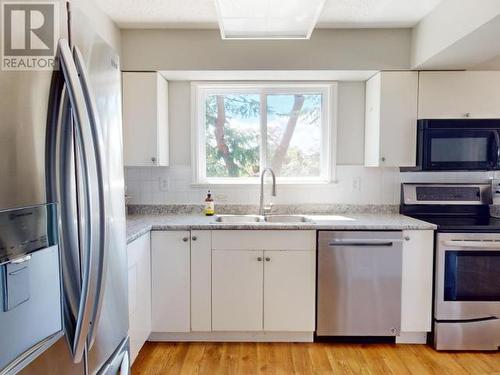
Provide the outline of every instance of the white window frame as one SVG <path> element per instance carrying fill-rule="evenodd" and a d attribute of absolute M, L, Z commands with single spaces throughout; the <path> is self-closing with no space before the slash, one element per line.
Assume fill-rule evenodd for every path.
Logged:
<path fill-rule="evenodd" d="M 337 82 L 304 82 L 251 82 L 191 82 L 191 135 L 192 177 L 193 185 L 240 184 L 260 184 L 259 177 L 241 177 L 211 178 L 206 176 L 205 107 L 205 99 L 207 95 L 234 93 L 240 92 L 244 93 L 267 94 L 287 94 L 299 92 L 304 93 L 322 93 L 322 111 L 321 164 L 321 177 L 305 177 L 301 178 L 281 177 L 277 178 L 280 183 L 299 184 L 321 184 L 335 182 L 336 159 L 337 121 Z M 267 120 L 267 109 L 261 104 L 260 114 L 261 118 L 261 145 L 267 144 L 266 124 Z M 260 147 L 260 166 L 264 165 L 266 158 L 266 147 Z"/>

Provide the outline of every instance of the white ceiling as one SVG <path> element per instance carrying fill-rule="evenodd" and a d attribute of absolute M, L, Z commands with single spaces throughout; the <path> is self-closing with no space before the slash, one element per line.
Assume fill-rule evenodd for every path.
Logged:
<path fill-rule="evenodd" d="M 95 0 L 99 7 L 113 19 L 120 27 L 127 28 L 214 28 L 218 27 L 214 0 Z M 381 27 L 412 27 L 443 0 L 326 0 L 324 8 L 319 19 L 317 27 L 328 28 L 358 28 Z"/>

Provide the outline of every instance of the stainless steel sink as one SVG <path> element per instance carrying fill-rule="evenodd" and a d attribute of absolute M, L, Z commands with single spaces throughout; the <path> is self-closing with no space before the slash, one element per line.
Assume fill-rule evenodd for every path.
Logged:
<path fill-rule="evenodd" d="M 271 223 L 298 223 L 313 222 L 305 216 L 301 215 L 269 215 L 265 216 L 255 215 L 247 214 L 249 215 L 232 215 L 229 214 L 225 215 L 216 215 L 215 220 L 218 223 L 260 223 L 264 222 Z"/>
<path fill-rule="evenodd" d="M 265 217 L 265 221 L 267 222 L 280 223 L 293 223 L 310 222 L 310 221 L 307 217 L 300 215 L 269 215 Z"/>
<path fill-rule="evenodd" d="M 255 223 L 260 222 L 262 221 L 262 217 L 258 215 L 217 215 L 215 219 L 216 222 L 221 223 Z"/>

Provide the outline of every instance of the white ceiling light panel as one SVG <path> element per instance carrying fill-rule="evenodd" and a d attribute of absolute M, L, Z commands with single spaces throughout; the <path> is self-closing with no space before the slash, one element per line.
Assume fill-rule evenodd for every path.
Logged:
<path fill-rule="evenodd" d="M 325 0 L 215 0 L 219 25 L 223 39 L 309 39 L 324 5 Z"/>

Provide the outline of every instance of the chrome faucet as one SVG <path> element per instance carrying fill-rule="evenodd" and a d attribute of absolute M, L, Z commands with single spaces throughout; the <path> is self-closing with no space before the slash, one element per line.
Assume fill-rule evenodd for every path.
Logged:
<path fill-rule="evenodd" d="M 264 216 L 265 214 L 270 212 L 272 206 L 264 206 L 264 180 L 265 174 L 268 170 L 271 173 L 273 186 L 272 184 L 272 196 L 276 196 L 276 177 L 274 171 L 270 168 L 264 168 L 261 174 L 260 191 L 260 203 L 259 214 L 260 216 Z"/>

